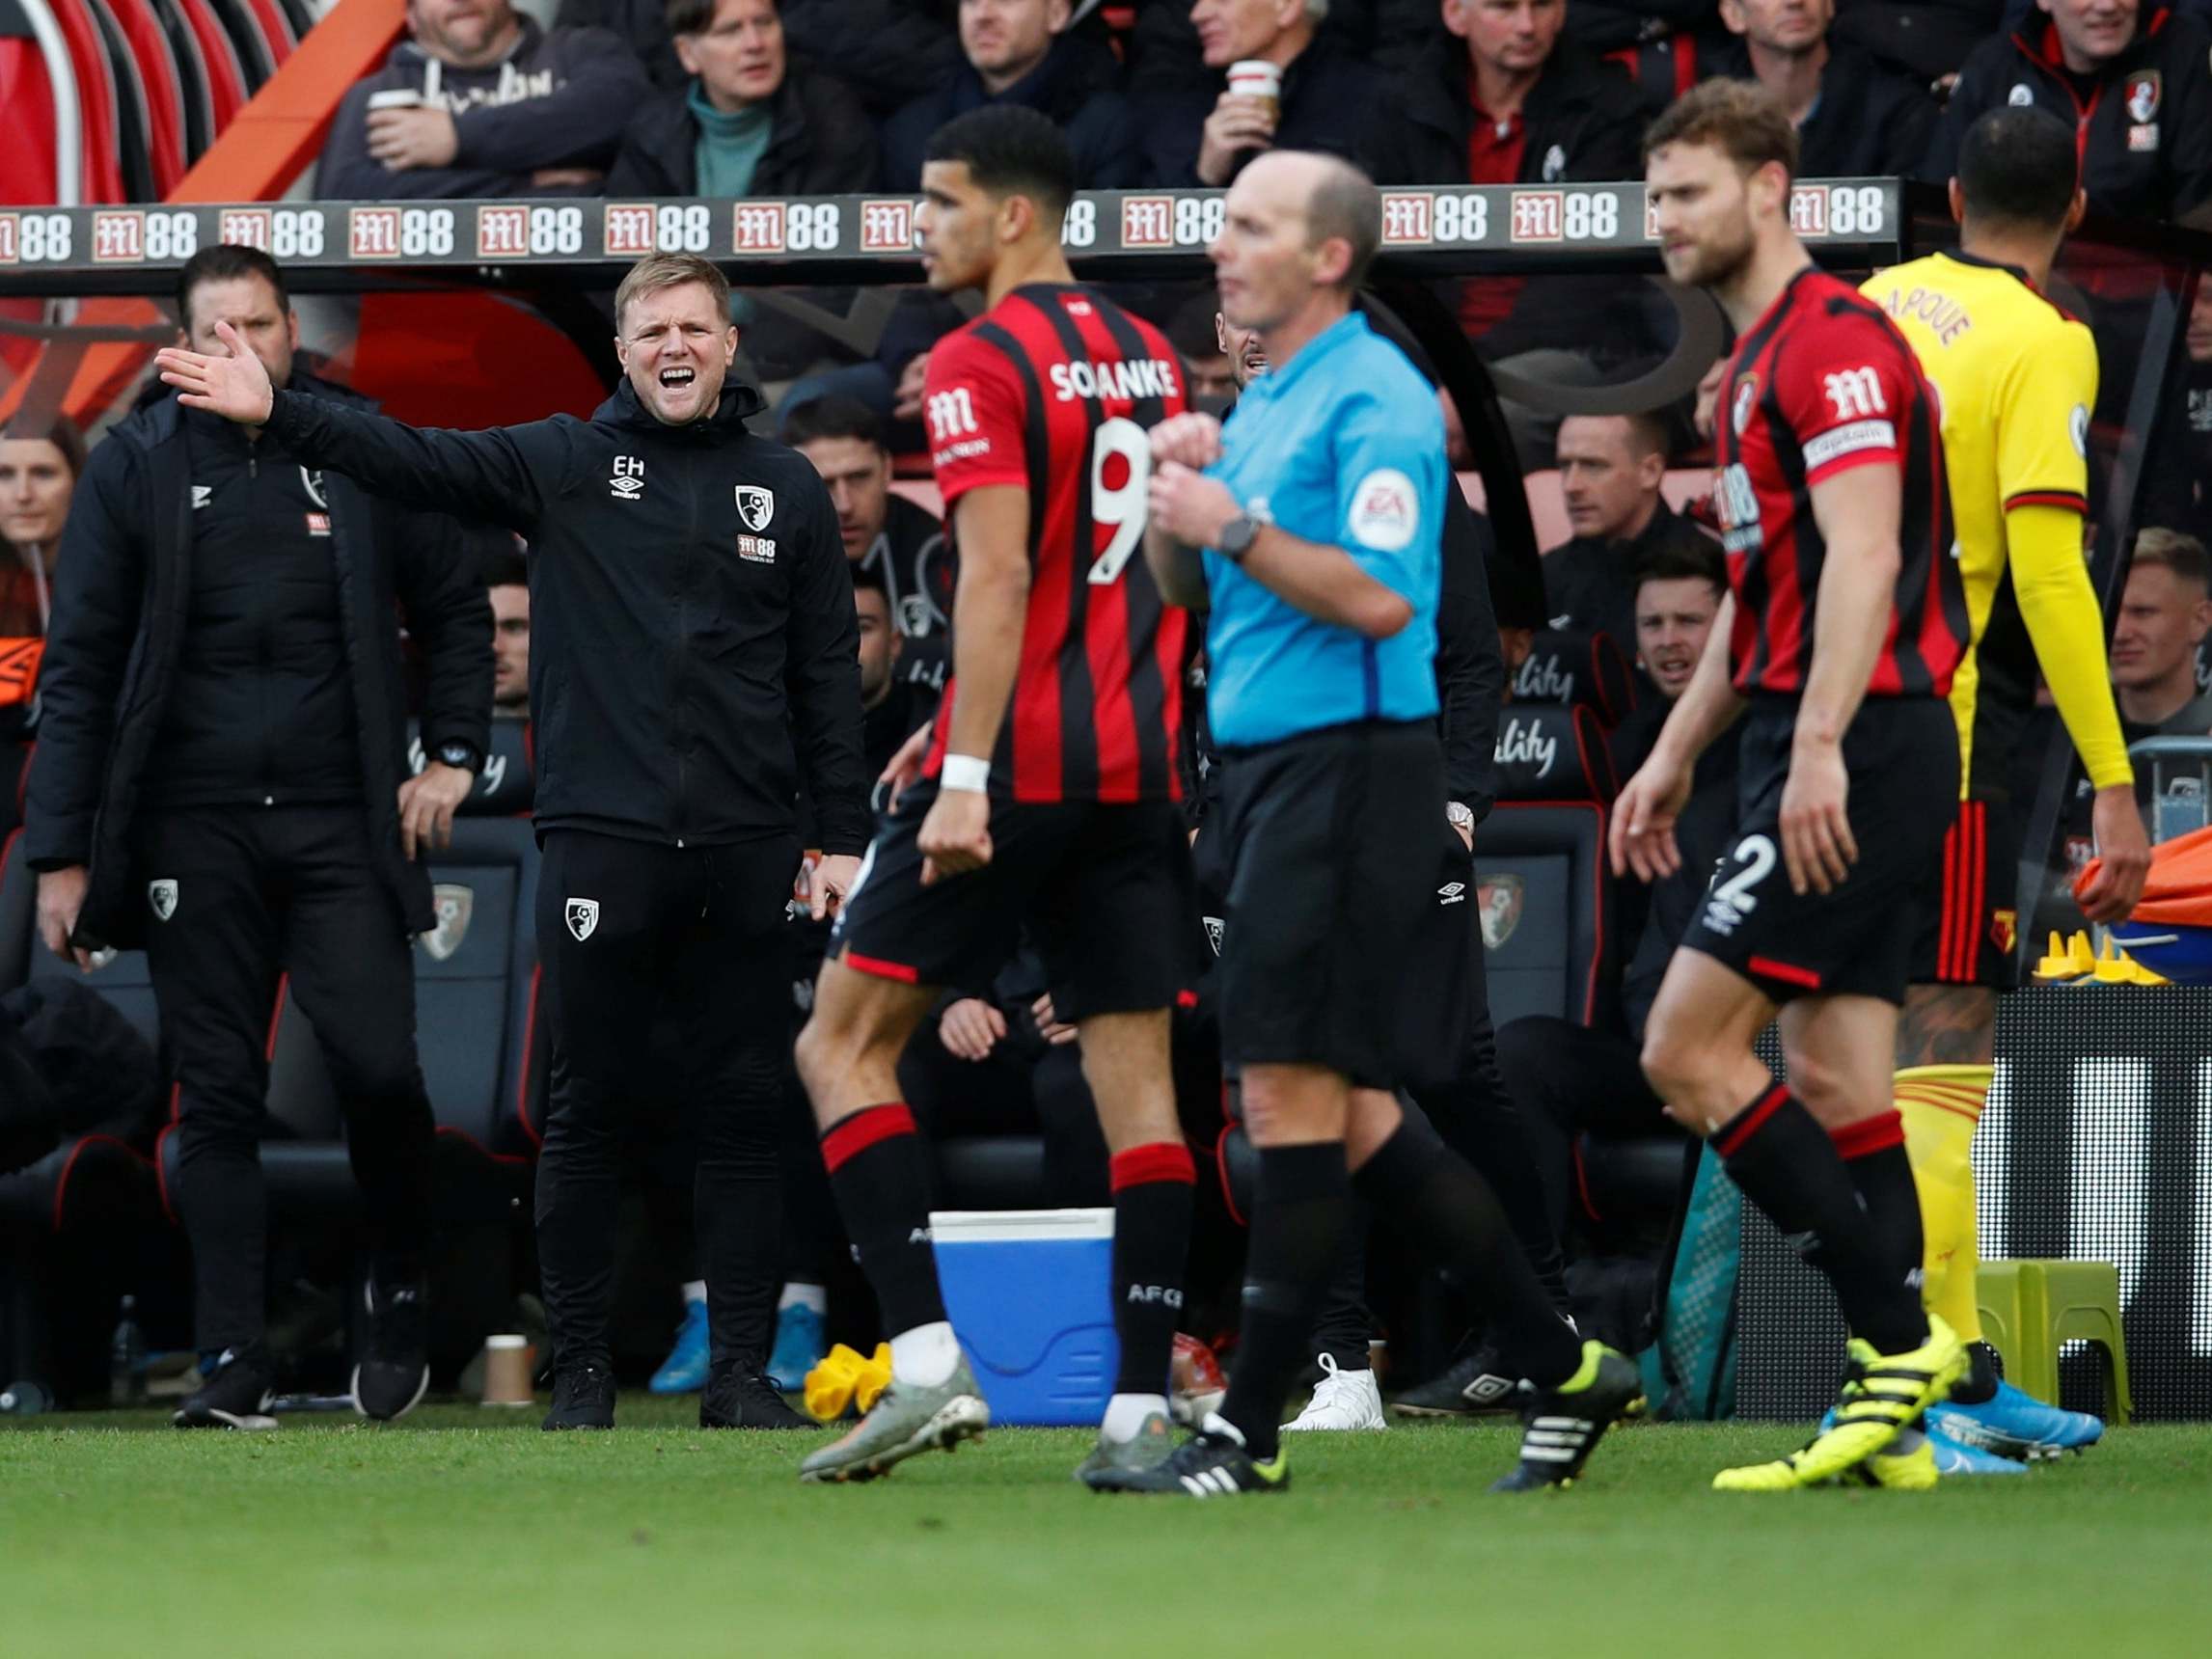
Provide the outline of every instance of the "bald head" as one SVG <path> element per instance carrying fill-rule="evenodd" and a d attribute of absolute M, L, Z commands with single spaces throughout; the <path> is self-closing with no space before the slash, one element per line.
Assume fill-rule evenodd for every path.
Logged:
<path fill-rule="evenodd" d="M 1283 362 L 1295 343 L 1345 313 L 1379 245 L 1380 200 L 1373 184 L 1356 169 L 1333 157 L 1299 151 L 1270 151 L 1255 159 L 1239 174 L 1228 192 L 1222 231 L 1208 250 L 1217 274 L 1221 313 L 1228 327 L 1268 337 L 1268 354 Z M 1287 327 L 1289 336 L 1271 338 Z"/>
<path fill-rule="evenodd" d="M 1240 186 L 1247 180 L 1303 219 L 1306 246 L 1318 254 L 1332 240 L 1345 244 L 1343 275 L 1332 285 L 1348 294 L 1359 287 L 1379 245 L 1381 219 L 1380 192 L 1359 168 L 1338 157 L 1320 152 L 1283 150 L 1267 152 L 1254 159 L 1237 179 Z"/>

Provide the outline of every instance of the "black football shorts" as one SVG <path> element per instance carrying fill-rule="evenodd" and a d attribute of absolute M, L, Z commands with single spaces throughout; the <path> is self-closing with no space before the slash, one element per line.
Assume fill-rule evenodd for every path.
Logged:
<path fill-rule="evenodd" d="M 1190 978 L 1193 920 L 1198 911 L 1182 807 L 1176 802 L 1028 803 L 994 801 L 991 816 L 992 862 L 977 870 L 924 885 L 917 834 L 938 791 L 934 779 L 912 785 L 880 828 L 833 933 L 829 955 L 860 971 L 917 985 L 981 989 L 1015 952 L 1024 926 L 1039 951 L 1057 1017 L 1071 1023 L 1090 1016 L 1170 1008 Z"/>
<path fill-rule="evenodd" d="M 1958 797 L 1956 729 L 1948 704 L 1933 698 L 1867 698 L 1845 733 L 1843 748 L 1848 778 L 1846 812 L 1859 856 L 1843 882 L 1827 893 L 1793 894 L 1782 855 L 1778 817 L 1790 761 L 1797 706 L 1794 698 L 1758 697 L 1752 703 L 1741 738 L 1737 826 L 1681 943 L 1728 965 L 1779 1004 L 1805 995 L 1862 994 L 1902 1005 L 1921 932 L 1939 908 L 1944 842 L 1955 815 L 1943 806 Z"/>

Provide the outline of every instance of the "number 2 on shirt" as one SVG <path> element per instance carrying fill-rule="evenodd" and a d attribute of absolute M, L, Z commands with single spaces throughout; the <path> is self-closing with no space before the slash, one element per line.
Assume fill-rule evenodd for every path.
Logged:
<path fill-rule="evenodd" d="M 1113 535 L 1089 567 L 1087 579 L 1091 585 L 1109 585 L 1117 581 L 1139 544 L 1146 526 L 1150 461 L 1149 437 L 1143 428 L 1125 416 L 1106 419 L 1093 434 L 1089 481 L 1091 520 L 1113 529 Z M 1126 480 L 1110 488 L 1105 481 L 1109 458 L 1119 455 L 1128 463 Z"/>

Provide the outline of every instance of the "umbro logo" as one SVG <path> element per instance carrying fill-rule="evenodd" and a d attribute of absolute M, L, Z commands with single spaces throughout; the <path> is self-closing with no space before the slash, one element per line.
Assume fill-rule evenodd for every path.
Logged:
<path fill-rule="evenodd" d="M 644 487 L 644 470 L 642 457 L 616 456 L 611 480 L 611 498 L 628 501 L 641 500 Z"/>
<path fill-rule="evenodd" d="M 1440 906 L 1449 906 L 1465 902 L 1465 883 L 1452 882 L 1444 884 L 1437 889 Z"/>

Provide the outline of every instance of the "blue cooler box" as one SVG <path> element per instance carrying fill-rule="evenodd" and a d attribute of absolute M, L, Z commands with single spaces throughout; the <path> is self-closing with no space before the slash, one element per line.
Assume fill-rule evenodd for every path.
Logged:
<path fill-rule="evenodd" d="M 1113 1212 L 1109 1208 L 1049 1210 L 932 1212 L 935 1253 L 947 1312 L 997 1425 L 1093 1427 L 1099 1422 L 1111 1392 L 1119 1358 L 1109 1289 Z"/>

